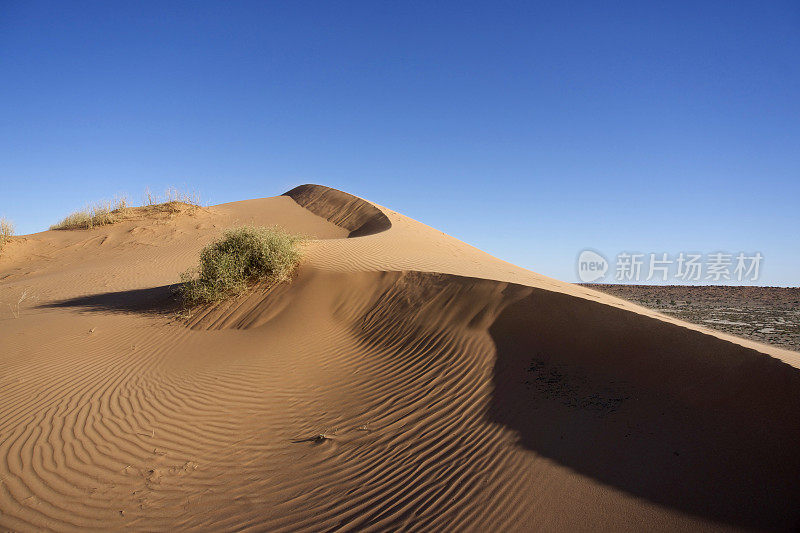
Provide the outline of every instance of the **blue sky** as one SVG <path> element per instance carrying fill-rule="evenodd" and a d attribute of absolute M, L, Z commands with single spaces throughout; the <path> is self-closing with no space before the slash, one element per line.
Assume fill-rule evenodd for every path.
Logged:
<path fill-rule="evenodd" d="M 211 204 L 279 194 L 301 182 L 323 183 L 362 196 L 424 222 L 511 262 L 568 281 L 576 281 L 575 260 L 582 248 L 593 248 L 611 257 L 620 252 L 762 252 L 762 285 L 800 285 L 800 5 L 795 2 L 281 2 L 20 2 L 0 1 L 0 215 L 15 220 L 19 233 L 38 232 L 84 203 L 126 193 L 136 201 L 146 187 L 156 191 L 172 186 L 197 190 Z"/>

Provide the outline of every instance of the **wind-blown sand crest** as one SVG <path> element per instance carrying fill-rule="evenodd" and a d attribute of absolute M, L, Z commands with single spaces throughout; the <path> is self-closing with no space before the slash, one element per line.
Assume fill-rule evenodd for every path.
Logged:
<path fill-rule="evenodd" d="M 26 292 L 18 314 L 0 311 L 0 528 L 14 530 L 173 529 L 294 531 L 413 530 L 796 530 L 800 524 L 800 359 L 797 354 L 683 323 L 619 299 L 518 268 L 398 213 L 335 189 L 305 184 L 277 197 L 223 204 L 165 220 L 138 219 L 92 230 L 43 232 L 16 240 L 0 258 L 0 303 L 14 303 Z M 201 309 L 180 319 L 169 287 L 195 262 L 200 249 L 230 227 L 244 224 L 278 225 L 310 236 L 301 268 L 292 283 L 257 289 L 238 299 Z"/>

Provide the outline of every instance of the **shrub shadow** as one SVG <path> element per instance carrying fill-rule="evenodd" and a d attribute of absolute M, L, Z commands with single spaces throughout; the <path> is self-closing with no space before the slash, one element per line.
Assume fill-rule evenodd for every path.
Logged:
<path fill-rule="evenodd" d="M 56 301 L 39 305 L 40 308 L 82 308 L 86 311 L 154 315 L 167 315 L 177 313 L 181 308 L 181 302 L 174 292 L 174 284 L 156 287 L 123 291 L 101 293 Z"/>

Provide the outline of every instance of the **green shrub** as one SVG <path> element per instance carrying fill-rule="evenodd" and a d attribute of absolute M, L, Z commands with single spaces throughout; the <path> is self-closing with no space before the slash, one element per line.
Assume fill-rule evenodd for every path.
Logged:
<path fill-rule="evenodd" d="M 205 247 L 201 253 L 199 266 L 182 273 L 179 291 L 189 305 L 218 301 L 227 297 L 239 295 L 255 283 L 264 282 L 271 284 L 279 283 L 290 278 L 300 261 L 301 255 L 299 244 L 304 238 L 290 234 L 276 227 L 242 227 L 227 231 L 221 239 Z"/>

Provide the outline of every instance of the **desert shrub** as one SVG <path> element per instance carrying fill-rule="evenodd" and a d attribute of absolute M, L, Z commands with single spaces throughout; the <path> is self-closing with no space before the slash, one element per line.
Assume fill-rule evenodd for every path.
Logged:
<path fill-rule="evenodd" d="M 89 205 L 83 210 L 74 212 L 66 217 L 58 223 L 50 226 L 50 230 L 87 229 L 114 223 L 115 221 L 115 215 L 128 207 L 128 203 L 126 197 L 121 197 L 114 200 L 101 202 Z"/>
<path fill-rule="evenodd" d="M 263 282 L 272 284 L 281 282 L 290 278 L 300 261 L 301 255 L 299 244 L 303 238 L 286 232 L 276 227 L 241 227 L 227 231 L 219 240 L 205 247 L 201 252 L 199 266 L 182 273 L 179 291 L 185 301 L 191 305 L 216 301 L 240 294 L 256 283 Z"/>
<path fill-rule="evenodd" d="M 9 220 L 3 217 L 0 217 L 0 250 L 1 252 L 5 245 L 10 239 L 14 234 L 14 224 Z"/>

